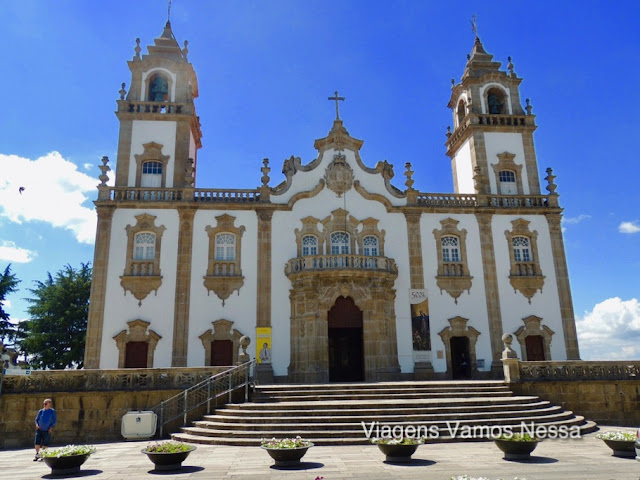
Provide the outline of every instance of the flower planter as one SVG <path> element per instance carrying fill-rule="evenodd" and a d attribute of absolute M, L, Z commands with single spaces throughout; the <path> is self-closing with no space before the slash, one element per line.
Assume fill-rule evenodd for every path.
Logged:
<path fill-rule="evenodd" d="M 307 451 L 313 444 L 307 446 L 294 448 L 271 448 L 263 446 L 261 448 L 267 451 L 269 455 L 275 460 L 275 466 L 292 466 L 299 465 L 301 458 L 305 455 Z"/>
<path fill-rule="evenodd" d="M 141 452 L 147 455 L 150 461 L 154 463 L 155 469 L 159 471 L 176 470 L 182 468 L 182 463 L 192 451 L 196 450 L 196 446 L 190 446 L 189 450 L 177 452 L 149 452 L 146 448 L 141 450 Z"/>
<path fill-rule="evenodd" d="M 613 450 L 613 456 L 622 457 L 635 458 L 635 443 L 633 440 L 629 441 L 625 440 L 619 440 L 603 439 L 606 445 Z"/>
<path fill-rule="evenodd" d="M 407 462 L 411 461 L 412 456 L 418 448 L 419 444 L 407 445 L 403 445 L 401 444 L 397 445 L 391 444 L 377 443 L 377 445 L 380 450 L 386 457 L 386 461 L 391 462 Z"/>
<path fill-rule="evenodd" d="M 504 452 L 504 459 L 509 460 L 521 460 L 530 458 L 530 454 L 537 446 L 540 440 L 522 441 L 517 441 L 494 439 L 495 443 L 502 452 Z"/>
<path fill-rule="evenodd" d="M 81 455 L 74 455 L 55 457 L 44 457 L 43 460 L 46 465 L 51 468 L 53 475 L 62 475 L 78 473 L 82 464 L 89 458 L 90 454 L 83 454 Z"/>

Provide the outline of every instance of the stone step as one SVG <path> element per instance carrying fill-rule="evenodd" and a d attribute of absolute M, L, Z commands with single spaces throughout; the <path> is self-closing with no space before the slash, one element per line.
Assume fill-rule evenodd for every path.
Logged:
<path fill-rule="evenodd" d="M 256 387 L 255 392 L 256 396 L 262 396 L 269 398 L 285 395 L 293 396 L 300 395 L 343 394 L 360 394 L 383 393 L 391 392 L 395 394 L 400 393 L 444 393 L 442 392 L 452 393 L 474 391 L 501 392 L 509 392 L 507 385 L 459 385 L 441 386 L 437 387 L 426 385 L 417 385 L 410 387 L 405 386 L 394 388 L 389 387 L 363 388 L 353 387 L 335 388 L 331 389 L 321 388 L 291 389 L 274 389 L 260 388 Z"/>
<path fill-rule="evenodd" d="M 366 400 L 380 400 L 389 398 L 391 392 L 354 393 L 340 392 L 325 394 L 308 394 L 300 392 L 295 395 L 291 395 L 281 394 L 267 399 L 263 398 L 256 399 L 254 403 L 275 402 L 305 402 L 328 401 L 342 401 L 347 400 L 351 401 Z M 403 399 L 408 400 L 421 399 L 466 398 L 477 397 L 484 398 L 493 397 L 497 395 L 506 396 L 514 395 L 509 391 L 499 391 L 501 392 L 487 391 L 468 390 L 462 391 L 449 392 L 445 391 L 421 392 L 393 392 L 393 399 Z"/>
<path fill-rule="evenodd" d="M 327 409 L 348 408 L 352 407 L 363 408 L 370 407 L 405 408 L 409 405 L 418 407 L 451 405 L 464 405 L 468 406 L 485 405 L 492 403 L 500 404 L 521 403 L 529 403 L 540 399 L 534 396 L 495 396 L 487 398 L 481 397 L 464 398 L 460 397 L 428 398 L 422 398 L 412 399 L 410 404 L 404 399 L 397 399 L 389 394 L 385 399 L 352 401 L 346 400 L 327 400 L 302 402 L 300 401 L 274 402 L 267 405 L 270 410 L 296 410 L 310 408 L 314 410 Z M 227 404 L 224 408 L 246 410 L 261 410 L 265 408 L 265 403 L 248 402 L 240 404 Z"/>
<path fill-rule="evenodd" d="M 366 408 L 361 408 L 347 404 L 344 408 L 322 409 L 305 408 L 297 409 L 275 409 L 280 405 L 275 405 L 269 405 L 268 409 L 246 409 L 234 408 L 238 405 L 230 405 L 217 409 L 215 415 L 204 415 L 204 420 L 211 420 L 219 416 L 240 419 L 258 414 L 262 417 L 305 417 L 309 418 L 331 416 L 337 417 L 357 415 L 383 417 L 399 415 L 427 415 L 431 414 L 456 415 L 462 412 L 469 412 L 469 404 L 440 406 L 442 405 L 417 407 L 413 404 L 404 407 L 395 405 L 393 409 L 372 407 Z M 518 401 L 511 402 L 511 400 L 519 400 L 519 397 L 509 397 L 509 403 L 494 402 L 471 405 L 475 412 L 491 414 L 497 412 L 543 408 L 551 404 L 547 401 L 533 401 L 526 403 Z"/>
<path fill-rule="evenodd" d="M 320 390 L 327 391 L 345 389 L 367 390 L 372 389 L 390 389 L 392 390 L 419 387 L 432 388 L 440 388 L 493 386 L 508 387 L 502 380 L 470 380 L 450 381 L 444 380 L 442 381 L 409 381 L 387 382 L 361 382 L 339 383 L 317 384 L 291 384 L 257 385 L 255 388 L 256 392 L 265 391 L 285 391 L 289 390 L 293 391 Z"/>
<path fill-rule="evenodd" d="M 230 445 L 260 445 L 261 438 L 280 438 L 300 436 L 318 445 L 365 445 L 370 443 L 362 428 L 358 430 L 337 431 L 331 430 L 308 432 L 301 430 L 290 431 L 285 434 L 266 430 L 251 432 L 204 429 L 196 427 L 190 427 L 182 432 L 172 436 L 175 440 L 199 443 Z M 455 427 L 439 429 L 437 435 L 430 431 L 427 443 L 436 443 L 452 441 L 478 441 L 487 440 L 482 435 L 490 434 L 492 430 L 478 428 L 476 435 L 466 438 L 462 436 L 464 431 L 461 424 L 457 431 L 457 436 L 451 437 Z M 534 427 L 579 427 L 580 435 L 595 431 L 598 427 L 592 422 L 586 422 L 582 416 L 575 416 L 571 419 L 562 421 L 542 422 L 534 422 Z M 503 424 L 504 427 L 509 426 L 513 432 L 521 431 L 521 424 Z M 527 423 L 527 429 L 531 425 Z"/>
<path fill-rule="evenodd" d="M 281 415 L 265 416 L 255 416 L 225 415 L 223 411 L 215 415 L 205 415 L 202 421 L 211 422 L 221 422 L 229 424 L 253 424 L 257 423 L 262 424 L 280 423 L 293 420 L 297 422 L 309 424 L 318 423 L 358 423 L 362 421 L 374 421 L 395 422 L 408 421 L 413 422 L 442 420 L 453 420 L 479 418 L 496 418 L 496 411 L 470 411 L 463 410 L 456 413 L 410 413 L 386 412 L 382 415 L 376 413 L 372 414 L 329 415 L 316 416 L 299 414 L 287 416 Z M 539 408 L 525 409 L 521 408 L 501 409 L 501 417 L 527 415 L 562 412 L 562 408 L 548 404 Z"/>

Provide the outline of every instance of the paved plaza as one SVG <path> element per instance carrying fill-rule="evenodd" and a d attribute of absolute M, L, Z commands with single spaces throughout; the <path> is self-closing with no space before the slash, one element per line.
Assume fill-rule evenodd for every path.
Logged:
<path fill-rule="evenodd" d="M 98 451 L 90 457 L 77 477 L 92 479 L 136 479 L 141 478 L 186 479 L 315 479 L 322 476 L 324 480 L 345 479 L 404 479 L 447 480 L 453 475 L 487 476 L 493 480 L 500 478 L 512 480 L 516 476 L 530 480 L 640 480 L 640 463 L 634 459 L 613 457 L 610 450 L 591 433 L 580 439 L 568 440 L 546 440 L 537 447 L 531 460 L 520 462 L 503 460 L 501 453 L 492 442 L 454 443 L 421 445 L 410 464 L 390 464 L 384 462 L 384 457 L 375 445 L 355 446 L 330 446 L 314 447 L 309 450 L 300 468 L 276 469 L 267 453 L 258 447 L 239 447 L 200 445 L 185 461 L 183 470 L 176 472 L 154 472 L 152 463 L 140 451 L 148 442 L 121 442 L 96 445 Z M 33 462 L 34 449 L 0 450 L 0 479 L 5 480 L 18 480 L 55 478 L 43 462 Z"/>

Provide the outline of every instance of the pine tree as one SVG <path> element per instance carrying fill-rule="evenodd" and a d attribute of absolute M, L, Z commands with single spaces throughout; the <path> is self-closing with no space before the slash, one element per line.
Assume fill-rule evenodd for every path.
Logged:
<path fill-rule="evenodd" d="M 11 263 L 5 268 L 4 273 L 0 274 L 0 342 L 4 343 L 6 341 L 10 343 L 15 339 L 16 333 L 16 326 L 10 322 L 10 317 L 5 308 L 6 297 L 11 293 L 17 292 L 17 286 L 20 282 L 15 275 L 16 274 L 11 273 Z"/>

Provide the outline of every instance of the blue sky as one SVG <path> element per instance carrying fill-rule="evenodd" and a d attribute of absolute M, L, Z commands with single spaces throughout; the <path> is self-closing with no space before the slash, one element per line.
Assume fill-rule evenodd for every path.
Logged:
<path fill-rule="evenodd" d="M 272 186 L 280 182 L 282 160 L 293 154 L 308 162 L 314 158 L 313 139 L 325 136 L 331 125 L 335 107 L 327 99 L 337 88 L 346 98 L 340 113 L 350 134 L 365 141 L 361 156 L 369 166 L 385 158 L 395 165 L 395 184 L 403 189 L 403 163 L 413 163 L 415 188 L 425 192 L 453 192 L 450 164 L 444 148 L 446 126 L 452 124 L 448 104 L 451 78 L 459 80 L 474 40 L 468 20 L 476 13 L 480 36 L 487 50 L 506 66 L 507 56 L 512 56 L 516 73 L 523 78 L 521 98 L 530 98 L 538 126 L 535 139 L 540 171 L 553 166 L 565 216 L 565 241 L 583 359 L 640 358 L 640 173 L 638 97 L 640 32 L 637 21 L 640 8 L 636 2 L 511 2 L 241 1 L 173 0 L 171 22 L 179 43 L 189 39 L 189 57 L 198 75 L 200 95 L 196 102 L 203 129 L 203 147 L 199 153 L 198 187 L 254 188 L 260 184 L 262 157 L 271 159 Z M 168 12 L 164 0 L 94 2 L 15 0 L 0 3 L 0 43 L 5 45 L 2 56 L 0 135 L 0 268 L 9 263 L 21 281 L 20 291 L 9 297 L 9 312 L 16 321 L 26 317 L 24 299 L 35 282 L 68 263 L 75 266 L 92 260 L 98 162 L 103 154 L 115 160 L 119 125 L 114 113 L 121 83 L 131 81 L 126 62 L 133 56 L 136 36 L 146 48 L 161 32 Z"/>

